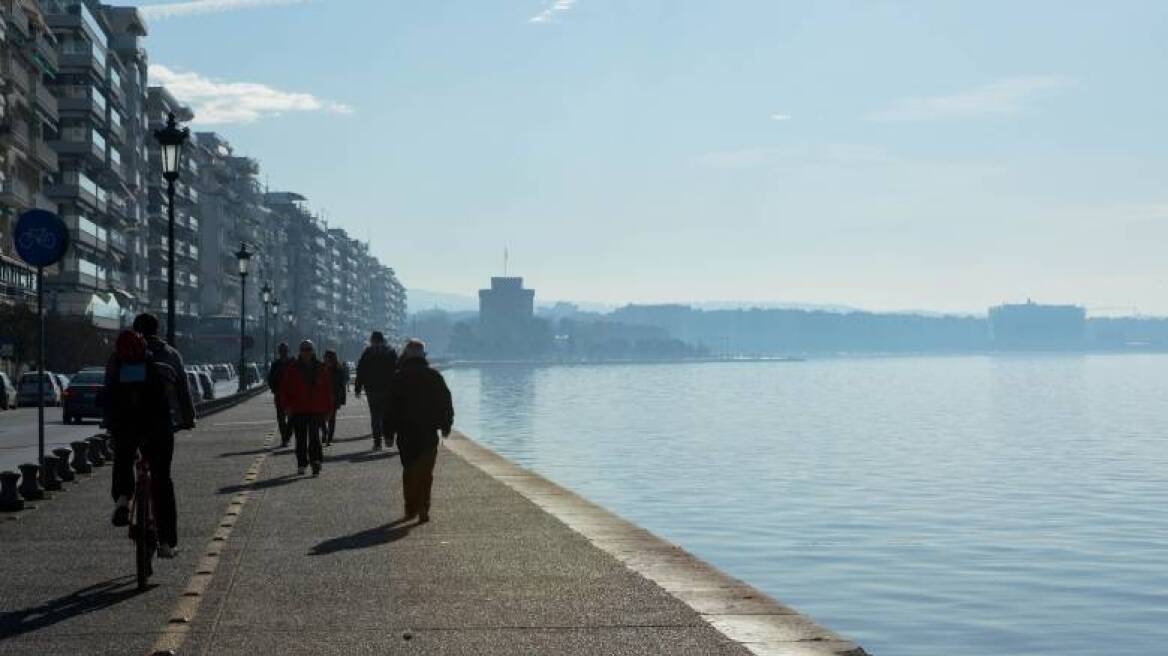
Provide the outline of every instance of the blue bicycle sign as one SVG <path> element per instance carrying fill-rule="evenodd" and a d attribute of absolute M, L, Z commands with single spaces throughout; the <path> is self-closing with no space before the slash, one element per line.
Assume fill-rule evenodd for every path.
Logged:
<path fill-rule="evenodd" d="M 17 253 L 29 265 L 40 267 L 49 266 L 59 261 L 64 255 L 68 247 L 69 235 L 67 227 L 62 219 L 54 213 L 40 209 L 33 209 L 20 214 L 13 235 Z"/>

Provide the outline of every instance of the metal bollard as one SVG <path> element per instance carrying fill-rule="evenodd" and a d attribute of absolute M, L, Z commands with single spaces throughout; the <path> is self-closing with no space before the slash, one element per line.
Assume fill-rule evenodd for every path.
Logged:
<path fill-rule="evenodd" d="M 88 453 L 89 463 L 95 467 L 101 467 L 105 465 L 105 458 L 102 449 L 104 442 L 102 438 L 94 436 L 85 440 L 89 445 L 89 451 Z"/>
<path fill-rule="evenodd" d="M 75 480 L 75 475 L 69 465 L 70 457 L 73 453 L 69 448 L 60 447 L 52 450 L 52 452 L 57 459 L 58 464 L 57 469 L 57 475 L 58 479 L 64 482 L 71 482 Z"/>
<path fill-rule="evenodd" d="M 62 489 L 61 481 L 57 478 L 58 460 L 56 456 L 45 455 L 40 473 L 40 480 L 41 484 L 46 491 L 58 491 Z"/>
<path fill-rule="evenodd" d="M 73 452 L 72 469 L 79 474 L 88 474 L 92 472 L 92 468 L 89 463 L 88 456 L 88 443 L 84 441 L 76 441 L 71 443 L 71 448 Z"/>
<path fill-rule="evenodd" d="M 26 500 L 37 500 L 45 498 L 44 490 L 39 487 L 39 472 L 40 468 L 37 464 L 27 463 L 17 466 L 22 475 L 19 490 L 22 497 Z"/>
<path fill-rule="evenodd" d="M 24 501 L 18 497 L 17 488 L 17 483 L 20 477 L 19 473 L 11 471 L 0 472 L 0 511 L 7 512 L 14 512 L 24 509 Z"/>

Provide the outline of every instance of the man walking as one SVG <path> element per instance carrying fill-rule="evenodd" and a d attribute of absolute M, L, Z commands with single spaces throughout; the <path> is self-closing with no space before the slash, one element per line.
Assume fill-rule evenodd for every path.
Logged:
<path fill-rule="evenodd" d="M 303 475 L 307 466 L 311 464 L 313 477 L 319 476 L 323 457 L 321 439 L 321 430 L 325 420 L 333 406 L 331 377 L 327 369 L 315 355 L 314 345 L 308 339 L 300 343 L 298 359 L 286 367 L 280 382 L 281 402 L 290 416 L 295 435 L 295 447 L 298 474 Z"/>
<path fill-rule="evenodd" d="M 405 514 L 408 519 L 417 516 L 419 524 L 428 522 L 433 469 L 435 465 L 440 432 L 444 438 L 450 435 L 454 414 L 450 392 L 441 374 L 430 367 L 426 359 L 425 345 L 421 340 L 411 339 L 404 348 L 400 359 L 401 367 L 391 380 L 386 426 L 397 433 L 399 454 L 403 468 L 403 493 L 405 501 Z"/>
<path fill-rule="evenodd" d="M 290 441 L 292 429 L 280 397 L 280 386 L 281 378 L 288 365 L 293 362 L 289 355 L 289 348 L 287 342 L 282 342 L 277 346 L 278 357 L 271 363 L 267 379 L 268 386 L 275 398 L 275 406 L 279 431 L 281 438 L 282 446 L 286 447 Z"/>
<path fill-rule="evenodd" d="M 384 336 L 380 331 L 373 331 L 370 337 L 370 344 L 363 352 L 358 362 L 354 390 L 355 396 L 360 397 L 363 389 L 367 394 L 371 418 L 371 432 L 373 440 L 373 450 L 381 450 L 383 437 L 390 447 L 393 443 L 393 433 L 386 431 L 384 420 L 388 398 L 390 382 L 397 368 L 397 358 L 393 349 L 386 344 Z"/>

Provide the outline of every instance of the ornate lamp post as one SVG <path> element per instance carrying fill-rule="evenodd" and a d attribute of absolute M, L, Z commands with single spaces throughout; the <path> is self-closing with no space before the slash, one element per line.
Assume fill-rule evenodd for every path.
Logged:
<path fill-rule="evenodd" d="M 181 129 L 178 128 L 174 114 L 170 113 L 165 127 L 153 133 L 161 148 L 162 172 L 167 184 L 168 206 L 168 253 L 167 286 L 167 340 L 172 346 L 176 346 L 175 277 L 175 200 L 175 184 L 179 176 L 179 169 L 183 146 L 189 138 L 189 129 L 185 127 Z"/>
<path fill-rule="evenodd" d="M 261 290 L 261 297 L 264 304 L 264 322 L 263 326 L 264 336 L 264 358 L 263 362 L 267 365 L 269 358 L 269 332 L 268 317 L 269 309 L 272 299 L 272 290 L 269 284 L 265 283 Z"/>
<path fill-rule="evenodd" d="M 238 391 L 242 392 L 246 389 L 245 356 L 246 310 L 246 280 L 248 268 L 252 253 L 248 251 L 246 243 L 242 243 L 239 251 L 235 253 L 238 263 L 241 282 L 240 317 L 240 351 L 238 385 Z"/>

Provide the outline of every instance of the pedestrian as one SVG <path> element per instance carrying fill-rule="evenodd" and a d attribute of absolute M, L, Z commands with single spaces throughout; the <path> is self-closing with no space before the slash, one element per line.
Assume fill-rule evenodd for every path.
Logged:
<path fill-rule="evenodd" d="M 287 366 L 293 361 L 289 354 L 289 348 L 287 342 L 281 342 L 277 348 L 277 358 L 271 363 L 267 379 L 268 386 L 273 394 L 277 420 L 282 446 L 286 447 L 291 439 L 292 429 L 279 394 L 281 378 Z"/>
<path fill-rule="evenodd" d="M 321 431 L 324 421 L 333 408 L 331 376 L 323 363 L 316 357 L 313 342 L 304 339 L 299 346 L 299 357 L 286 367 L 280 382 L 281 402 L 290 417 L 295 437 L 295 448 L 298 474 L 303 475 L 307 466 L 311 464 L 313 477 L 319 475 L 323 457 L 321 443 Z"/>
<path fill-rule="evenodd" d="M 325 364 L 328 368 L 331 377 L 333 396 L 333 408 L 328 417 L 324 431 L 323 440 L 325 446 L 331 446 L 335 433 L 337 411 L 346 403 L 346 394 L 349 377 L 348 369 L 339 359 L 335 350 L 330 349 L 325 352 Z"/>
<path fill-rule="evenodd" d="M 116 507 L 111 519 L 113 526 L 122 527 L 130 524 L 130 502 L 135 490 L 135 461 L 140 450 L 150 466 L 154 510 L 159 542 L 158 553 L 161 558 L 173 558 L 177 551 L 177 505 L 171 473 L 174 445 L 174 427 L 170 401 L 179 380 L 186 379 L 148 347 L 147 339 L 134 330 L 124 330 L 117 338 L 116 349 L 107 362 L 102 393 L 103 417 L 102 424 L 114 438 L 114 457 L 111 492 Z"/>
<path fill-rule="evenodd" d="M 454 414 L 450 392 L 442 375 L 427 363 L 424 341 L 412 339 L 403 348 L 399 369 L 392 379 L 386 419 L 387 426 L 397 433 L 399 455 L 403 468 L 403 491 L 406 518 L 411 519 L 416 516 L 419 524 L 429 522 L 431 490 L 440 432 L 443 438 L 450 435 Z"/>
<path fill-rule="evenodd" d="M 355 396 L 359 398 L 364 390 L 367 396 L 371 419 L 371 435 L 373 439 L 373 450 L 381 450 L 383 438 L 389 447 L 393 445 L 393 434 L 385 429 L 384 420 L 389 391 L 390 381 L 397 367 L 397 358 L 393 349 L 387 345 L 383 334 L 379 331 L 373 331 L 370 337 L 369 345 L 362 354 L 358 362 L 354 388 Z"/>

